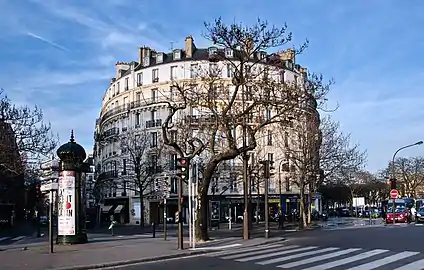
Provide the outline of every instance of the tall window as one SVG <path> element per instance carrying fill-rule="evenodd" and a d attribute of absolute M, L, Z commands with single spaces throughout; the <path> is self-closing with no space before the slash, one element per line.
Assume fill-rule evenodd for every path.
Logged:
<path fill-rule="evenodd" d="M 154 82 L 158 82 L 159 80 L 159 69 L 153 69 L 152 72 L 152 81 Z"/>
<path fill-rule="evenodd" d="M 268 146 L 272 146 L 272 132 L 273 131 L 269 130 L 267 132 L 267 144 Z"/>
<path fill-rule="evenodd" d="M 137 76 L 137 85 L 140 86 L 142 85 L 143 81 L 143 73 L 138 73 Z"/>
<path fill-rule="evenodd" d="M 158 136 L 157 132 L 152 132 L 151 135 L 151 147 L 157 147 L 158 143 Z"/>
<path fill-rule="evenodd" d="M 129 88 L 129 78 L 125 78 L 125 90 L 128 90 Z"/>
<path fill-rule="evenodd" d="M 198 68 L 198 64 L 191 64 L 190 74 L 190 78 L 196 78 L 197 76 Z"/>
<path fill-rule="evenodd" d="M 177 66 L 171 66 L 170 75 L 170 79 L 172 80 L 176 80 L 177 78 Z"/>

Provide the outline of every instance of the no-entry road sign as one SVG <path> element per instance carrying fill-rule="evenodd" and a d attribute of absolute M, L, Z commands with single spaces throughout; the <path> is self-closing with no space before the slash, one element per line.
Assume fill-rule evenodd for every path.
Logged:
<path fill-rule="evenodd" d="M 390 191 L 390 196 L 393 200 L 394 199 L 398 197 L 398 191 L 394 189 Z"/>

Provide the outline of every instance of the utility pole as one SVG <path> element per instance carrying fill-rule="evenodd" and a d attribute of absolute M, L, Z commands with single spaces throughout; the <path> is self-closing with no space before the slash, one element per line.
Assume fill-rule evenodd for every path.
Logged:
<path fill-rule="evenodd" d="M 182 215 L 183 207 L 182 203 L 183 199 L 183 181 L 185 180 L 189 180 L 189 160 L 190 159 L 182 157 L 184 158 L 177 158 L 177 162 L 176 166 L 178 179 L 178 211 L 176 214 L 176 221 L 178 224 L 178 249 L 182 250 L 184 249 L 183 234 L 183 222 Z"/>

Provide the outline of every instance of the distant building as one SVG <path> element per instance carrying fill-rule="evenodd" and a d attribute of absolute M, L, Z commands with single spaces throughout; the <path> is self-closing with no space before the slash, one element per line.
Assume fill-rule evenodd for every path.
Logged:
<path fill-rule="evenodd" d="M 0 219 L 4 224 L 12 215 L 14 221 L 18 221 L 24 219 L 25 204 L 24 166 L 15 139 L 14 132 L 11 125 L 3 121 L 0 121 Z"/>

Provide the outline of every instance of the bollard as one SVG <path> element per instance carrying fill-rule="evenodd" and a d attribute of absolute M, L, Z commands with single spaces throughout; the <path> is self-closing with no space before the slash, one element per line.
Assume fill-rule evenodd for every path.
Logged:
<path fill-rule="evenodd" d="M 156 231 L 156 226 L 155 222 L 152 222 L 152 237 L 155 238 L 155 234 L 156 232 L 155 229 Z"/>

